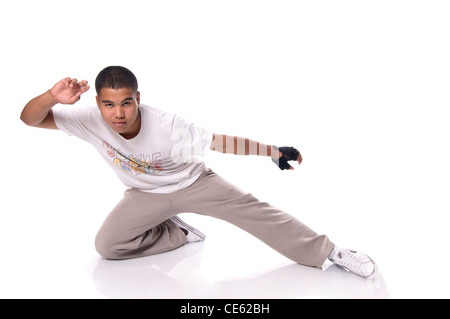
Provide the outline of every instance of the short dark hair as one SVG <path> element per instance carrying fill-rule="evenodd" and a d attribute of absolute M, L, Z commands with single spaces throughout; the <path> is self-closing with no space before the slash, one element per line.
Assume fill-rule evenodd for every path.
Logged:
<path fill-rule="evenodd" d="M 120 66 L 110 66 L 103 69 L 97 76 L 95 82 L 95 87 L 98 95 L 103 87 L 104 88 L 118 89 L 123 88 L 131 88 L 137 92 L 138 88 L 138 84 L 136 76 L 128 69 L 124 67 Z"/>

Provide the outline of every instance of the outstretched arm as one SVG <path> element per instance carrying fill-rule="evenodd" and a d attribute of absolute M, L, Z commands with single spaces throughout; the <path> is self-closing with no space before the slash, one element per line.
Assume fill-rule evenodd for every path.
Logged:
<path fill-rule="evenodd" d="M 299 165 L 302 161 L 302 157 L 299 151 L 292 147 L 277 147 L 272 145 L 268 145 L 245 138 L 241 137 L 216 134 L 213 134 L 213 139 L 211 149 L 218 152 L 239 155 L 249 155 L 266 156 L 271 157 L 273 162 L 282 170 L 287 169 L 292 170 L 294 168 L 288 164 L 288 161 L 295 160 Z"/>
<path fill-rule="evenodd" d="M 29 101 L 22 111 L 20 118 L 27 125 L 36 127 L 52 129 L 58 129 L 54 121 L 52 111 L 53 106 L 59 103 L 64 104 L 73 104 L 77 102 L 82 94 L 89 90 L 89 86 L 85 80 L 80 82 L 77 81 L 77 79 L 65 78 L 54 85 L 53 88 L 47 91 L 41 95 Z"/>

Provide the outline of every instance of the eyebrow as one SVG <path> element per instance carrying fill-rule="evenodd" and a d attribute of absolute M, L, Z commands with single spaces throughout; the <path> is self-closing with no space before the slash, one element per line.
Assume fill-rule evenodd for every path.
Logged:
<path fill-rule="evenodd" d="M 114 102 L 109 100 L 102 100 L 102 103 L 108 104 L 109 103 L 114 104 Z M 128 97 L 121 102 L 121 103 L 132 100 L 134 99 L 132 97 Z"/>

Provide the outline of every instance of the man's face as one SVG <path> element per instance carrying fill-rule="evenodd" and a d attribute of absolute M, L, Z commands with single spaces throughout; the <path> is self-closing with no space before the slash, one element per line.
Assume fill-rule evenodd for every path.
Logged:
<path fill-rule="evenodd" d="M 130 139 L 134 137 L 139 133 L 140 127 L 140 115 L 138 106 L 140 102 L 140 93 L 135 91 L 131 88 L 122 88 L 118 89 L 104 88 L 100 90 L 98 97 L 96 97 L 97 103 L 103 119 L 114 131 L 120 134 L 126 139 Z"/>

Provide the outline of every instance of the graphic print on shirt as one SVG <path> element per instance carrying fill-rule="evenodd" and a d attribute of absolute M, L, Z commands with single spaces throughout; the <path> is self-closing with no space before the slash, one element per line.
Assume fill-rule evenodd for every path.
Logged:
<path fill-rule="evenodd" d="M 151 174 L 150 175 L 159 173 L 164 170 L 161 165 L 162 161 L 160 160 L 161 154 L 160 152 L 154 153 L 151 155 L 146 155 L 142 154 L 138 156 L 131 154 L 127 156 L 115 148 L 105 141 L 103 141 L 103 146 L 106 150 L 107 154 L 112 160 L 114 164 L 133 175 Z"/>

